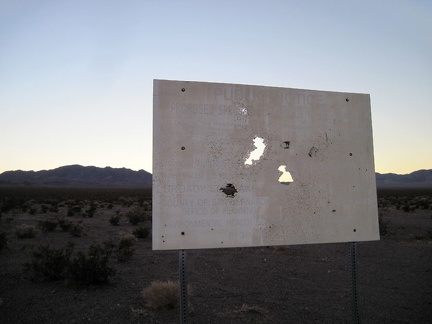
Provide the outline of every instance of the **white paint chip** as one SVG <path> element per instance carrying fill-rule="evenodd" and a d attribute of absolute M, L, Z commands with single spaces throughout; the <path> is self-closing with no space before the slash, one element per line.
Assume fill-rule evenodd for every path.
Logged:
<path fill-rule="evenodd" d="M 246 165 L 251 165 L 259 161 L 261 158 L 265 150 L 265 148 L 264 139 L 260 137 L 255 137 L 254 140 L 253 139 L 255 149 L 251 152 L 250 153 L 248 158 L 246 159 L 245 164 Z"/>

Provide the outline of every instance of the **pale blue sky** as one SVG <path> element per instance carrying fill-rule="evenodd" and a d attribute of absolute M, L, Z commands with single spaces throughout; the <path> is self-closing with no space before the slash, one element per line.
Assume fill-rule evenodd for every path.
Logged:
<path fill-rule="evenodd" d="M 140 1 L 68 1 L 0 0 L 0 171 L 50 169 L 69 164 L 120 167 L 152 171 L 152 79 L 164 79 L 236 83 L 320 90 L 367 93 L 371 94 L 376 172 L 408 173 L 418 169 L 432 169 L 432 1 L 251 1 L 187 1 L 144 0 Z"/>

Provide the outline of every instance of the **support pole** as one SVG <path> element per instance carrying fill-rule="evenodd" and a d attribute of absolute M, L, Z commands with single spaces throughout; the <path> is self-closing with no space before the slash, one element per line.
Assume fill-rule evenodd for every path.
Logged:
<path fill-rule="evenodd" d="M 185 250 L 179 250 L 179 273 L 180 281 L 179 279 L 180 285 L 180 324 L 186 324 L 188 321 L 188 307 L 187 276 L 187 255 Z"/>
<path fill-rule="evenodd" d="M 349 245 L 349 249 L 350 271 L 350 279 L 352 291 L 352 307 L 353 323 L 360 324 L 360 320 L 358 303 L 357 286 L 357 276 L 356 253 L 356 242 L 350 242 Z"/>

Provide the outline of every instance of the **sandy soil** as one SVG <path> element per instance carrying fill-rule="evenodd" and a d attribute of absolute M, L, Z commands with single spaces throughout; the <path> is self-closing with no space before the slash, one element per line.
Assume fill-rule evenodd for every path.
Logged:
<path fill-rule="evenodd" d="M 78 249 L 86 249 L 91 243 L 119 239 L 120 235 L 132 232 L 134 228 L 124 216 L 129 207 L 117 205 L 110 209 L 104 204 L 100 203 L 94 216 L 90 218 L 77 215 L 67 218 L 83 222 L 84 236 L 74 237 L 58 228 L 52 232 L 42 233 L 36 238 L 19 239 L 14 235 L 16 227 L 21 224 L 37 224 L 39 220 L 66 215 L 66 207 L 60 207 L 57 213 L 52 212 L 31 214 L 18 211 L 3 212 L 0 222 L 0 232 L 7 232 L 8 244 L 0 252 L 0 323 L 179 323 L 179 309 L 167 310 L 153 310 L 146 307 L 142 290 L 155 280 L 178 280 L 178 251 L 152 252 L 151 237 L 138 240 L 134 256 L 127 262 L 111 261 L 117 272 L 107 285 L 87 287 L 73 285 L 63 280 L 51 282 L 36 282 L 31 280 L 32 274 L 25 269 L 24 263 L 30 261 L 32 248 L 47 243 L 59 247 L 73 241 Z M 189 316 L 189 323 L 349 323 L 353 321 L 349 275 L 349 244 L 335 244 L 233 249 L 188 250 L 188 278 L 193 290 L 189 297 L 191 312 Z M 383 213 L 389 229 L 380 241 L 357 243 L 357 262 L 359 314 L 362 323 L 430 323 L 432 318 L 432 241 L 428 231 L 432 231 L 432 210 L 420 210 L 405 212 L 389 207 Z M 117 210 L 123 215 L 118 226 L 112 226 L 108 220 Z"/>

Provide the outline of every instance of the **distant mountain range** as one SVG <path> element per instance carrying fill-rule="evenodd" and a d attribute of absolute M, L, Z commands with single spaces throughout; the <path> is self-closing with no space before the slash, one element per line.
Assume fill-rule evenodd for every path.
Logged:
<path fill-rule="evenodd" d="M 50 170 L 34 171 L 7 171 L 0 174 L 0 186 L 21 186 L 44 187 L 72 187 L 95 188 L 147 188 L 152 186 L 152 174 L 144 170 L 135 171 L 124 168 L 113 168 L 109 167 L 101 168 L 92 166 L 70 165 Z M 391 173 L 385 174 L 376 173 L 377 188 L 432 188 L 432 170 L 420 170 L 404 175 L 395 174 Z"/>
<path fill-rule="evenodd" d="M 152 186 L 152 174 L 144 170 L 135 171 L 124 168 L 114 168 L 108 167 L 102 168 L 91 166 L 72 165 L 68 166 L 63 166 L 52 170 L 32 171 L 7 171 L 0 174 L 0 186 L 54 187 L 113 188 L 146 188 Z"/>
<path fill-rule="evenodd" d="M 432 170 L 419 170 L 413 172 L 409 174 L 401 175 L 392 173 L 384 174 L 376 173 L 377 188 L 432 188 Z"/>

